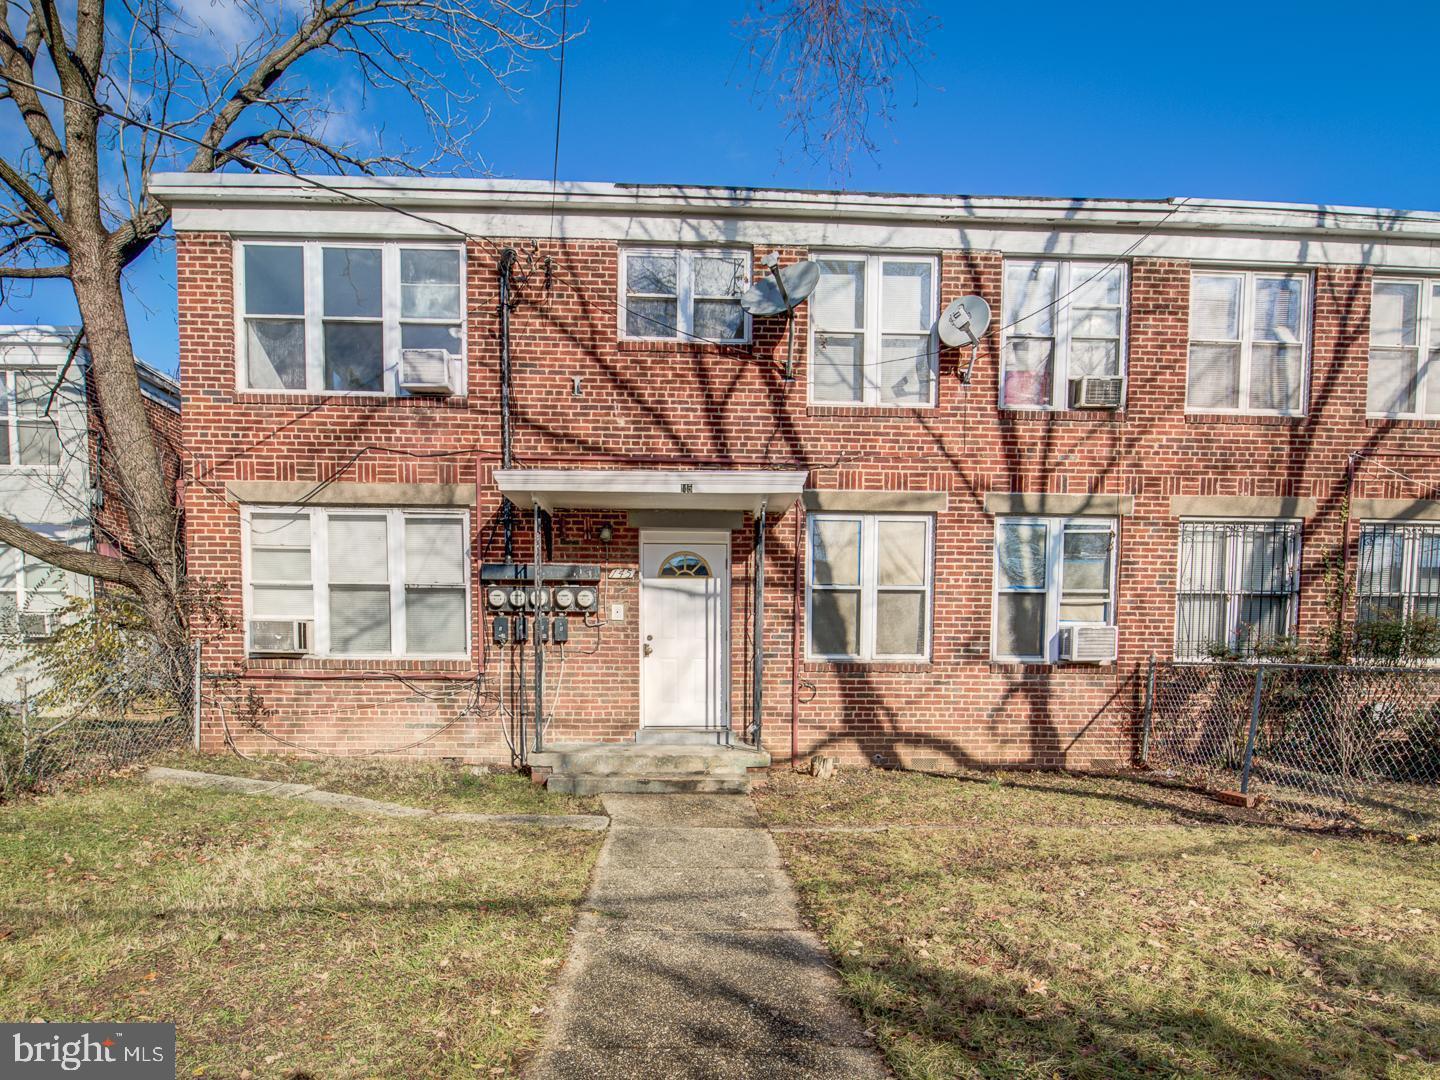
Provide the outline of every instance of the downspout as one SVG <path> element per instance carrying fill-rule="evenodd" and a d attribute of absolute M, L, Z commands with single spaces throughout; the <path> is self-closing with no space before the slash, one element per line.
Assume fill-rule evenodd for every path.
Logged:
<path fill-rule="evenodd" d="M 499 264 L 500 346 L 499 368 L 500 372 L 500 420 L 501 468 L 508 470 L 512 465 L 511 401 L 512 379 L 510 345 L 511 275 L 517 255 L 514 249 L 507 247 L 501 252 Z M 508 498 L 503 498 L 501 508 L 503 535 L 503 559 L 507 564 L 514 561 L 514 506 Z"/>
<path fill-rule="evenodd" d="M 1340 593 L 1336 616 L 1336 647 L 1339 651 L 1339 660 L 1349 655 L 1345 645 L 1344 631 L 1346 624 L 1349 588 L 1351 524 L 1357 455 L 1353 453 L 1347 456 L 1346 479 L 1342 541 L 1342 551 Z"/>
<path fill-rule="evenodd" d="M 533 729 L 533 748 L 536 753 L 543 751 L 545 717 L 544 694 L 544 638 L 548 636 L 550 614 L 547 606 L 539 600 L 543 595 L 541 577 L 542 560 L 541 523 L 541 507 L 535 503 L 532 513 L 533 533 L 533 559 L 532 582 L 537 598 L 532 628 L 534 654 L 532 723 Z M 547 626 L 546 634 L 541 632 L 541 625 Z"/>
<path fill-rule="evenodd" d="M 798 740 L 800 680 L 802 651 L 801 638 L 801 609 L 804 592 L 804 571 L 805 559 L 804 536 L 805 529 L 803 501 L 796 505 L 795 541 L 794 590 L 792 602 L 792 676 L 791 699 L 790 766 L 794 771 L 798 758 Z"/>
<path fill-rule="evenodd" d="M 753 609 L 754 627 L 752 637 L 753 654 L 752 659 L 752 734 L 757 749 L 763 749 L 762 728 L 763 678 L 764 590 L 765 521 L 767 502 L 762 500 L 755 516 L 755 539 L 754 600 Z"/>

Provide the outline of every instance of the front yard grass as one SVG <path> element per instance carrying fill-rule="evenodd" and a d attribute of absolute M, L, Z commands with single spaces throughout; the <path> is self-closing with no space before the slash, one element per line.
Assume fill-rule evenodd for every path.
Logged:
<path fill-rule="evenodd" d="M 568 932 L 602 836 L 574 830 L 487 827 L 436 820 L 362 817 L 297 802 L 121 782 L 0 808 L 0 1015 L 9 1020 L 176 1021 L 180 1077 L 482 1077 L 514 1075 L 542 1032 L 546 994 L 566 955 Z"/>
<path fill-rule="evenodd" d="M 828 784 L 780 773 L 756 799 L 787 860 L 808 918 L 835 954 L 846 988 L 899 1077 L 979 1076 L 1440 1077 L 1440 857 L 1434 844 L 1306 831 L 1128 780 L 1054 775 L 954 778 L 878 772 L 844 772 Z"/>
<path fill-rule="evenodd" d="M 167 767 L 285 782 L 308 784 L 319 789 L 441 811 L 507 814 L 604 814 L 599 799 L 552 794 L 515 772 L 475 772 L 429 759 L 366 757 L 331 758 L 287 756 L 251 756 L 242 758 L 228 752 L 215 754 L 178 753 L 153 762 Z"/>

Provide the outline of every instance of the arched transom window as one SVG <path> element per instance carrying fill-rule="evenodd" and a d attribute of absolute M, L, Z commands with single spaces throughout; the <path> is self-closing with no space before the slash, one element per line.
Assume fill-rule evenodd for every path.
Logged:
<path fill-rule="evenodd" d="M 690 551 L 678 551 L 667 558 L 660 568 L 659 576 L 673 578 L 680 577 L 703 578 L 712 576 L 711 568 L 706 560 L 698 554 Z"/>

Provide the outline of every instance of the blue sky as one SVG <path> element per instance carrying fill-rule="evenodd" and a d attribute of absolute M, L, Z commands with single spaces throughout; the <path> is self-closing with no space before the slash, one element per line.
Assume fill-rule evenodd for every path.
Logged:
<path fill-rule="evenodd" d="M 1440 140 L 1430 68 L 1400 46 L 1432 40 L 1440 30 L 1440 8 L 1406 6 L 1403 41 L 1396 38 L 1396 14 L 1386 7 L 1213 2 L 1202 9 L 1148 4 L 1064 5 L 1038 1 L 1025 5 L 931 5 L 942 22 L 920 82 L 900 86 L 893 126 L 875 132 L 876 156 L 855 161 L 846 188 L 876 190 L 1071 196 L 1196 196 L 1440 209 Z M 833 187 L 836 179 L 787 143 L 777 110 L 756 97 L 733 22 L 746 11 L 746 0 L 659 3 L 649 0 L 579 0 L 571 21 L 589 27 L 568 49 L 560 173 L 561 179 Z M 555 65 L 547 60 L 518 81 L 518 97 L 495 94 L 476 149 L 498 175 L 549 179 L 553 144 Z M 167 245 L 132 268 L 130 309 L 138 352 L 160 368 L 175 370 L 174 251 Z M 66 322 L 75 319 L 68 286 L 59 283 L 6 303 L 0 322 Z M 371 115 L 350 118 L 362 130 L 385 110 L 380 102 Z M 190 9 L 204 11 L 211 0 L 186 0 Z"/>

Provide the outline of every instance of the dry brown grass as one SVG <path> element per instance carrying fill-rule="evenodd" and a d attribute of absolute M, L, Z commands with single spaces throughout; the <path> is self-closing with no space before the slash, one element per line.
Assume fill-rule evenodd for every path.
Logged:
<path fill-rule="evenodd" d="M 768 822 L 794 830 L 776 835 L 800 891 L 804 911 L 838 958 L 846 987 L 900 1077 L 1012 1076 L 1440 1077 L 1440 862 L 1435 845 L 1288 828 L 1247 812 L 1224 810 L 1192 795 L 1125 781 L 1045 775 L 974 780 L 854 771 L 828 783 L 780 775 L 757 800 Z"/>
<path fill-rule="evenodd" d="M 360 817 L 294 802 L 120 782 L 0 810 L 0 1015 L 16 1019 L 172 1020 L 178 1024 L 180 1076 L 326 1077 L 512 1075 L 541 1033 L 547 991 L 565 956 L 571 922 L 602 836 L 573 830 L 486 828 L 434 820 Z"/>

